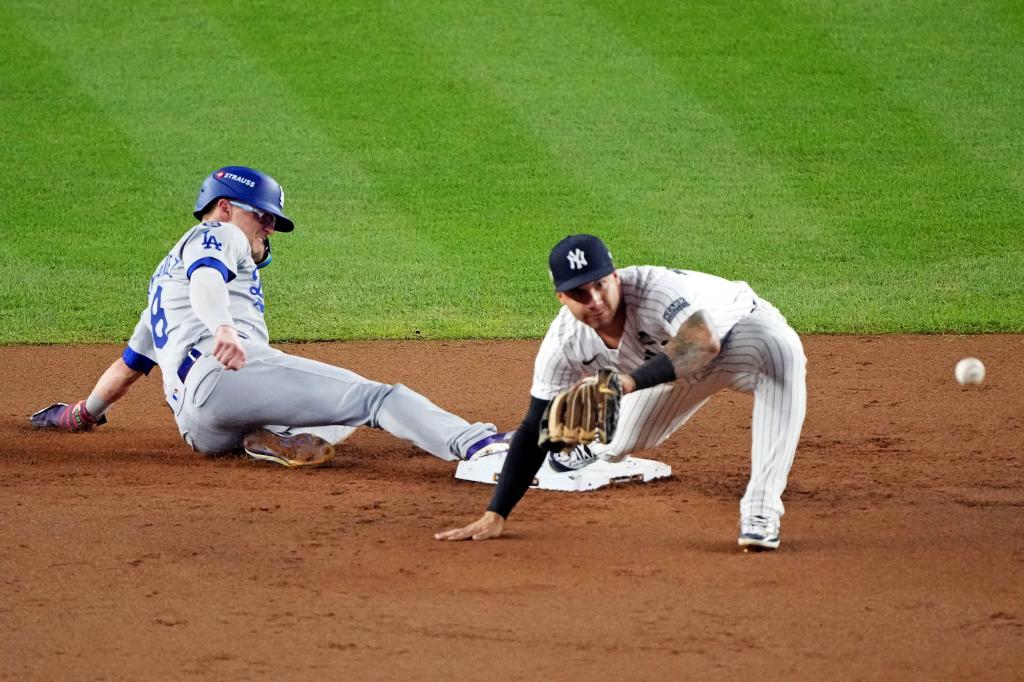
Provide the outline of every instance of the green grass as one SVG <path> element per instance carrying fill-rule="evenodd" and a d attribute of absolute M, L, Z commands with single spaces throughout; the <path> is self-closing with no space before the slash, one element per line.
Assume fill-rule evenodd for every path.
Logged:
<path fill-rule="evenodd" d="M 648 263 L 703 270 L 749 282 L 804 332 L 1024 332 L 1024 161 L 1024 6 L 1015 2 L 611 2 L 251 2 L 141 3 L 8 0 L 0 6 L 0 127 L 5 163 L 0 179 L 0 343 L 123 340 L 142 310 L 149 273 L 191 222 L 189 214 L 201 178 L 216 166 L 238 162 L 268 171 L 284 184 L 297 232 L 274 239 L 275 264 L 265 272 L 269 324 L 274 339 L 534 337 L 542 334 L 556 309 L 546 272 L 546 252 L 565 233 L 590 230 L 606 238 L 619 264 Z"/>

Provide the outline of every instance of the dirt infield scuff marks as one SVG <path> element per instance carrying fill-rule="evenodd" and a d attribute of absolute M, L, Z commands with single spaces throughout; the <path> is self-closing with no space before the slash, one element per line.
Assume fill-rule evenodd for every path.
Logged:
<path fill-rule="evenodd" d="M 470 521 L 482 512 L 492 489 L 452 480 L 452 467 L 380 432 L 363 429 L 346 442 L 338 462 L 315 472 L 287 471 L 237 458 L 204 459 L 184 447 L 162 402 L 157 374 L 141 382 L 95 433 L 76 436 L 32 432 L 26 415 L 48 403 L 82 397 L 120 349 L 113 346 L 0 348 L 7 384 L 0 411 L 0 679 L 473 679 L 747 679 L 753 672 L 786 679 L 1024 679 L 1024 531 L 1024 391 L 1021 336 L 807 337 L 809 409 L 787 494 L 780 552 L 755 556 L 736 551 L 738 501 L 748 477 L 751 397 L 722 393 L 651 455 L 674 467 L 668 481 L 574 495 L 532 491 L 510 517 L 505 538 L 484 543 L 436 543 L 431 533 Z M 288 350 L 347 367 L 374 379 L 407 384 L 467 418 L 513 429 L 525 410 L 536 342 L 301 344 Z M 952 366 L 963 355 L 981 356 L 990 370 L 984 385 L 969 391 L 952 382 Z"/>

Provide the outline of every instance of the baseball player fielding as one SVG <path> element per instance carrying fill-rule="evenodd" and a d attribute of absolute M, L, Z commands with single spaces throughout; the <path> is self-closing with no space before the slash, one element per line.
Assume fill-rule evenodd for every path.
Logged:
<path fill-rule="evenodd" d="M 725 389 L 754 394 L 750 478 L 740 503 L 739 546 L 754 550 L 774 550 L 780 545 L 780 521 L 785 511 L 782 498 L 806 412 L 805 359 L 801 340 L 779 311 L 742 281 L 731 281 L 705 273 L 654 266 L 615 267 L 609 250 L 597 236 L 582 234 L 564 238 L 551 251 L 548 264 L 557 299 L 563 306 L 551 324 L 536 356 L 529 408 L 514 437 L 489 507 L 480 519 L 464 527 L 435 534 L 439 540 L 486 539 L 500 536 L 509 513 L 524 495 L 547 456 L 549 430 L 540 424 L 552 401 L 583 378 L 605 369 L 620 373 L 622 397 L 614 437 L 607 443 L 592 442 L 556 456 L 558 467 L 585 466 L 599 458 L 615 462 L 632 453 L 656 447 L 689 420 L 716 392 Z"/>

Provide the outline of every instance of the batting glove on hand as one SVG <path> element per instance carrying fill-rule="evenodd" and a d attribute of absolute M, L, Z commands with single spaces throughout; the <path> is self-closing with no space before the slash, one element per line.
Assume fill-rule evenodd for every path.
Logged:
<path fill-rule="evenodd" d="M 33 427 L 53 429 L 71 432 L 90 431 L 93 427 L 106 423 L 106 417 L 101 415 L 98 419 L 89 414 L 85 406 L 85 400 L 81 400 L 73 405 L 68 405 L 64 403 L 56 403 L 31 415 L 30 420 Z"/>

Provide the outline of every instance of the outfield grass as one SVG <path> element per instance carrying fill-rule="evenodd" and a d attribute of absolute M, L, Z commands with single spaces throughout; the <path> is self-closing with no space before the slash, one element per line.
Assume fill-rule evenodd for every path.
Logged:
<path fill-rule="evenodd" d="M 541 335 L 556 308 L 546 276 L 546 253 L 567 232 L 592 231 L 605 237 L 620 264 L 649 263 L 704 270 L 750 282 L 803 332 L 1024 331 L 1024 256 L 1019 235 L 1024 205 L 1024 8 L 1019 2 L 609 2 L 224 2 L 6 1 L 0 5 L 0 133 L 6 162 L 0 185 L 6 205 L 0 242 L 0 343 L 123 340 L 143 308 L 149 273 L 185 229 L 198 184 L 213 167 L 233 163 L 261 167 L 283 183 L 297 231 L 274 240 L 275 264 L 265 272 L 268 323 L 276 339 L 529 337 Z"/>

